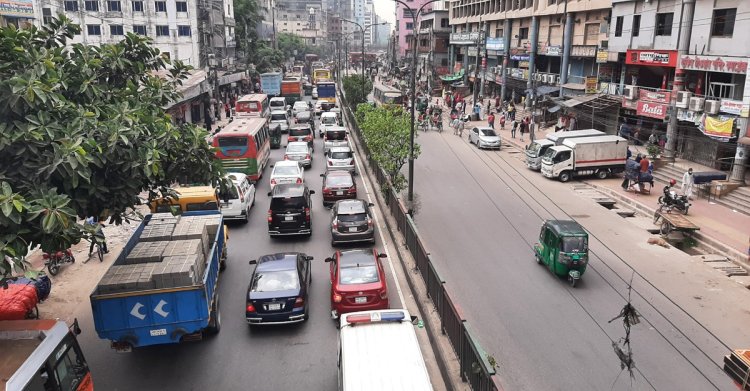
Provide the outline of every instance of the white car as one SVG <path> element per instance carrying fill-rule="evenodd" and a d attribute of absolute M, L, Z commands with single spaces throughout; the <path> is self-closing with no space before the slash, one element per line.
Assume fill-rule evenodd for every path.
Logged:
<path fill-rule="evenodd" d="M 311 95 L 312 95 L 312 99 L 316 100 L 317 98 L 318 100 L 318 92 L 317 87 L 313 87 Z"/>
<path fill-rule="evenodd" d="M 278 110 L 287 110 L 286 98 L 282 97 L 272 97 L 269 102 L 269 106 L 271 111 Z"/>
<path fill-rule="evenodd" d="M 320 121 L 320 125 L 319 132 L 321 137 L 323 136 L 327 127 L 332 126 L 338 126 L 338 119 L 336 113 L 327 112 L 321 113 Z"/>
<path fill-rule="evenodd" d="M 354 155 L 351 148 L 347 147 L 332 147 L 326 154 L 327 170 L 344 170 L 355 173 L 355 166 Z"/>
<path fill-rule="evenodd" d="M 284 156 L 284 161 L 294 161 L 299 163 L 302 167 L 310 168 L 312 164 L 313 152 L 310 147 L 306 141 L 294 141 L 288 143 L 286 149 Z"/>
<path fill-rule="evenodd" d="M 304 170 L 297 161 L 278 161 L 273 167 L 270 179 L 270 186 L 272 190 L 277 184 L 289 183 L 304 184 Z"/>
<path fill-rule="evenodd" d="M 495 132 L 492 128 L 488 127 L 473 127 L 469 133 L 469 142 L 474 144 L 480 149 L 484 148 L 491 149 L 501 149 L 501 139 Z"/>
<path fill-rule="evenodd" d="M 289 117 L 286 111 L 280 110 L 275 110 L 271 112 L 270 123 L 273 127 L 274 124 L 279 124 L 281 132 L 287 132 L 289 128 Z"/>
<path fill-rule="evenodd" d="M 225 176 L 229 181 L 229 188 L 224 191 L 220 191 L 221 209 L 221 213 L 225 219 L 239 219 L 246 223 L 248 222 L 250 211 L 255 201 L 256 190 L 255 186 L 248 178 L 245 174 L 239 173 L 230 173 Z"/>
<path fill-rule="evenodd" d="M 292 108 L 292 116 L 295 117 L 298 113 L 306 111 L 310 111 L 310 107 L 308 103 L 303 101 L 298 101 L 296 102 L 295 102 Z"/>

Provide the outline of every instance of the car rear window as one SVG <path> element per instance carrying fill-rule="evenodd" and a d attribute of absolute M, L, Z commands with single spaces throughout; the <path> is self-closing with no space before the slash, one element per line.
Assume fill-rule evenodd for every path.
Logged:
<path fill-rule="evenodd" d="M 292 136 L 305 136 L 311 134 L 311 130 L 308 128 L 293 128 L 292 130 L 291 128 L 289 135 Z"/>
<path fill-rule="evenodd" d="M 341 222 L 359 222 L 366 221 L 367 219 L 367 214 L 365 213 L 360 213 L 356 214 L 348 214 L 338 215 L 338 220 Z"/>
<path fill-rule="evenodd" d="M 271 199 L 271 210 L 282 210 L 301 209 L 305 207 L 304 197 L 279 197 Z"/>
<path fill-rule="evenodd" d="M 374 265 L 368 265 L 364 266 L 356 266 L 342 267 L 339 279 L 341 284 L 345 285 L 360 284 L 374 283 L 379 281 L 379 277 L 377 267 Z"/>
<path fill-rule="evenodd" d="M 294 270 L 285 270 L 281 271 L 277 271 L 256 273 L 251 284 L 251 292 L 271 292 L 289 290 L 296 290 L 300 288 L 299 278 L 297 272 Z"/>
<path fill-rule="evenodd" d="M 331 152 L 331 158 L 334 159 L 347 159 L 352 157 L 352 153 L 350 152 Z"/>
<path fill-rule="evenodd" d="M 239 198 L 239 194 L 237 186 L 233 184 L 230 184 L 226 190 L 224 190 L 220 191 L 219 195 L 220 199 L 225 200 L 230 200 L 237 199 Z"/>
<path fill-rule="evenodd" d="M 284 114 L 272 114 L 271 116 L 271 120 L 273 121 L 277 121 L 286 120 L 286 115 Z"/>
<path fill-rule="evenodd" d="M 338 175 L 334 176 L 328 176 L 326 179 L 326 185 L 329 186 L 341 187 L 344 186 L 352 186 L 353 184 L 352 178 L 349 176 L 343 176 Z"/>
<path fill-rule="evenodd" d="M 346 132 L 344 131 L 326 131 L 326 139 L 329 140 L 345 140 L 346 136 Z"/>
<path fill-rule="evenodd" d="M 297 145 L 291 144 L 287 146 L 286 152 L 302 153 L 306 153 L 308 152 L 308 148 L 306 144 L 304 145 Z"/>
<path fill-rule="evenodd" d="M 273 175 L 295 175 L 299 174 L 299 168 L 294 166 L 276 166 L 273 172 Z"/>

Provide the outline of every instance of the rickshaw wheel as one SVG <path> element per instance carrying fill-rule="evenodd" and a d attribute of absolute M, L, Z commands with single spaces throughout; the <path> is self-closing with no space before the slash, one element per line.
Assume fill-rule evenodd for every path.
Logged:
<path fill-rule="evenodd" d="M 661 234 L 663 235 L 667 235 L 671 232 L 672 228 L 670 223 L 668 221 L 664 221 L 661 226 L 660 231 Z"/>

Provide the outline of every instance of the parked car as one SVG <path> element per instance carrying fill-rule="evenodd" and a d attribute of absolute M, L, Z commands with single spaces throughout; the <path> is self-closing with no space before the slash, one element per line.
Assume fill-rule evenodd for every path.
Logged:
<path fill-rule="evenodd" d="M 338 201 L 334 204 L 332 209 L 331 232 L 332 235 L 331 244 L 333 246 L 339 243 L 351 242 L 368 241 L 375 244 L 375 229 L 373 220 L 370 209 L 373 204 L 360 199 L 348 199 Z"/>
<path fill-rule="evenodd" d="M 349 147 L 348 140 L 348 132 L 345 127 L 337 126 L 327 126 L 323 136 L 324 138 L 324 151 L 328 152 L 327 151 L 334 147 Z"/>
<path fill-rule="evenodd" d="M 343 251 L 337 251 L 330 257 L 325 260 L 329 265 L 331 284 L 331 312 L 334 319 L 343 314 L 356 311 L 385 309 L 389 308 L 389 304 L 386 280 L 384 270 L 380 259 L 387 255 L 378 253 L 373 249 L 355 249 Z"/>
<path fill-rule="evenodd" d="M 225 176 L 230 182 L 228 188 L 219 194 L 221 202 L 220 208 L 224 219 L 241 219 L 244 223 L 248 222 L 250 211 L 255 202 L 256 189 L 254 184 L 248 180 L 247 175 L 240 173 L 230 173 Z"/>
<path fill-rule="evenodd" d="M 313 152 L 308 143 L 301 141 L 295 141 L 287 144 L 286 150 L 284 156 L 284 161 L 294 161 L 300 164 L 302 167 L 309 168 L 312 166 Z"/>
<path fill-rule="evenodd" d="M 294 117 L 298 113 L 306 111 L 310 111 L 311 109 L 308 102 L 302 101 L 298 101 L 296 102 L 295 102 L 292 108 L 292 114 Z"/>
<path fill-rule="evenodd" d="M 314 151 L 314 143 L 313 139 L 314 135 L 312 128 L 309 124 L 297 124 L 292 126 L 289 132 L 288 139 L 287 137 L 288 142 L 301 141 L 307 142 L 311 149 Z"/>
<path fill-rule="evenodd" d="M 311 195 L 315 194 L 314 190 L 309 190 L 305 184 L 282 184 L 275 187 L 272 191 L 268 193 L 271 198 L 270 207 L 268 213 L 268 232 L 271 237 L 290 235 L 307 235 L 308 237 L 312 235 L 312 226 Z"/>
<path fill-rule="evenodd" d="M 313 87 L 312 92 L 312 99 L 317 100 L 318 98 L 318 92 L 317 87 Z"/>
<path fill-rule="evenodd" d="M 495 132 L 492 128 L 488 127 L 473 127 L 469 133 L 469 142 L 474 144 L 480 149 L 484 148 L 491 149 L 501 149 L 501 139 Z"/>
<path fill-rule="evenodd" d="M 319 130 L 320 132 L 320 136 L 323 137 L 326 129 L 330 126 L 339 126 L 338 121 L 335 113 L 326 112 L 326 113 L 321 114 L 320 119 L 320 126 Z"/>
<path fill-rule="evenodd" d="M 333 147 L 325 153 L 327 166 L 326 167 L 327 170 L 346 170 L 356 175 L 355 167 L 354 154 L 350 147 L 346 146 L 344 147 Z"/>
<path fill-rule="evenodd" d="M 270 179 L 270 186 L 272 190 L 277 184 L 292 183 L 300 184 L 304 183 L 304 170 L 297 161 L 280 161 L 271 167 L 273 167 Z"/>
<path fill-rule="evenodd" d="M 314 258 L 303 253 L 290 252 L 265 255 L 256 260 L 250 260 L 249 263 L 256 266 L 251 276 L 247 290 L 246 303 L 246 320 L 249 325 L 262 325 L 296 323 L 305 321 L 309 318 L 308 303 L 308 293 L 310 289 L 311 277 L 311 268 L 310 263 Z"/>
<path fill-rule="evenodd" d="M 282 132 L 287 132 L 289 128 L 289 117 L 287 111 L 281 110 L 273 110 L 271 112 L 270 123 L 271 125 L 275 124 L 279 125 Z"/>
<path fill-rule="evenodd" d="M 323 177 L 322 191 L 323 205 L 326 206 L 332 205 L 336 201 L 343 199 L 353 199 L 357 197 L 357 188 L 352 173 L 345 171 L 328 171 L 320 176 Z"/>

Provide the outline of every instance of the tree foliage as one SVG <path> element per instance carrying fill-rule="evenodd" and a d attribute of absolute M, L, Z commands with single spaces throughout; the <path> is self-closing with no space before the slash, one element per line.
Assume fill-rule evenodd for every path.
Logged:
<path fill-rule="evenodd" d="M 347 99 L 352 109 L 358 109 L 359 104 L 367 102 L 367 96 L 372 92 L 373 86 L 372 82 L 369 77 L 364 77 L 364 84 L 362 75 L 353 75 L 351 76 L 347 76 L 343 78 L 343 88 Z"/>
<path fill-rule="evenodd" d="M 392 186 L 397 193 L 401 191 L 406 187 L 407 181 L 406 177 L 402 174 L 401 169 L 408 160 L 409 155 L 410 127 L 410 116 L 399 106 L 374 107 L 369 104 L 359 104 L 355 116 L 363 135 L 364 140 L 372 156 L 379 166 L 383 168 L 390 177 Z M 418 157 L 421 151 L 419 144 L 414 144 L 414 159 Z"/>
<path fill-rule="evenodd" d="M 0 281 L 16 270 L 23 270 L 25 265 L 14 260 L 23 259 L 29 247 L 40 245 L 43 251 L 54 251 L 67 248 L 86 237 L 86 231 L 76 221 L 87 216 L 102 216 L 119 225 L 127 212 L 140 203 L 139 194 L 145 190 L 154 198 L 177 182 L 203 183 L 214 182 L 220 177 L 221 170 L 208 143 L 206 131 L 191 124 L 174 126 L 164 109 L 179 97 L 177 89 L 191 68 L 178 61 L 170 62 L 151 46 L 149 38 L 129 33 L 120 43 L 97 46 L 76 44 L 66 47 L 66 43 L 81 29 L 63 16 L 42 27 L 19 30 L 12 26 L 0 29 Z"/>

